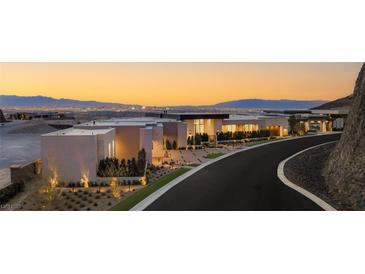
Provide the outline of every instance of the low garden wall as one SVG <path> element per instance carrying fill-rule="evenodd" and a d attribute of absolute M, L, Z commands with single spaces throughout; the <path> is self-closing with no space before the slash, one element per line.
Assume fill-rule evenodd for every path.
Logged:
<path fill-rule="evenodd" d="M 12 198 L 19 192 L 23 191 L 25 184 L 31 181 L 36 178 L 41 177 L 41 161 L 37 159 L 36 161 L 20 165 L 14 165 L 10 167 L 10 171 L 11 183 L 4 188 L 0 190 L 0 204 L 2 205 L 7 202 Z"/>
<path fill-rule="evenodd" d="M 10 167 L 10 171 L 11 183 L 13 184 L 22 183 L 26 183 L 36 178 L 40 178 L 41 176 L 41 160 L 38 160 L 24 164 L 18 165 L 13 165 Z"/>

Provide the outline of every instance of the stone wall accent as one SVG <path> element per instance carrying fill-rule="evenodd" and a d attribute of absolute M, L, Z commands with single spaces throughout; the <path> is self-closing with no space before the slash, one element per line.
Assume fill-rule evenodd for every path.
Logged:
<path fill-rule="evenodd" d="M 20 165 L 14 165 L 10 167 L 10 171 L 11 183 L 14 184 L 21 183 L 25 183 L 25 184 L 32 180 L 36 178 L 40 178 L 41 176 L 41 160 L 37 160 L 32 162 Z"/>
<path fill-rule="evenodd" d="M 351 109 L 341 138 L 338 144 L 330 156 L 323 173 L 326 178 L 330 193 L 340 200 L 347 206 L 353 209 L 365 210 L 365 63 L 358 76 L 354 90 L 354 95 Z"/>

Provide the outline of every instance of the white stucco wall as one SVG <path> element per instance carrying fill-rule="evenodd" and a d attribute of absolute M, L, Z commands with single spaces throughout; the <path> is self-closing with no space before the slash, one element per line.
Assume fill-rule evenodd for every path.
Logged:
<path fill-rule="evenodd" d="M 52 175 L 55 170 L 58 175 L 58 180 L 67 182 L 72 181 L 79 181 L 84 174 L 88 175 L 91 181 L 96 179 L 96 170 L 98 162 L 97 158 L 97 138 L 95 134 L 90 136 L 41 136 L 41 143 L 42 173 L 43 178 L 48 180 Z"/>
<path fill-rule="evenodd" d="M 177 124 L 177 142 L 178 148 L 183 148 L 187 146 L 187 135 L 188 137 L 187 128 L 187 124 L 182 122 Z"/>
<path fill-rule="evenodd" d="M 163 137 L 165 140 L 169 140 L 171 144 L 175 140 L 178 148 L 187 146 L 187 135 L 188 137 L 187 128 L 187 124 L 183 122 L 179 121 L 173 122 L 163 122 Z"/>
<path fill-rule="evenodd" d="M 112 143 L 114 139 L 114 129 L 104 134 L 92 135 L 41 135 L 42 176 L 47 180 L 56 172 L 58 176 L 58 180 L 62 182 L 79 181 L 85 174 L 91 181 L 96 180 L 97 167 L 100 160 L 106 157 L 109 157 L 109 143 L 112 147 Z"/>
<path fill-rule="evenodd" d="M 105 134 L 101 134 L 97 135 L 97 153 L 98 161 L 106 157 L 114 157 L 116 156 L 115 151 L 115 131 L 114 129 L 109 132 Z M 110 147 L 110 152 L 109 149 L 109 145 Z"/>
<path fill-rule="evenodd" d="M 138 155 L 138 151 L 142 149 L 142 148 L 145 149 L 146 153 L 146 159 L 148 162 L 152 162 L 152 145 L 153 135 L 153 131 L 152 127 L 148 127 L 144 128 L 139 128 L 140 133 L 139 146 L 137 153 Z"/>

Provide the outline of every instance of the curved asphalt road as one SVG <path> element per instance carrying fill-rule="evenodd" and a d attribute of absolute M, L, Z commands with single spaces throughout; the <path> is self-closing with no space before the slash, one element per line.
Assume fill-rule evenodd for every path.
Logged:
<path fill-rule="evenodd" d="M 148 210 L 194 210 L 198 211 L 215 210 L 322 210 L 315 203 L 283 184 L 277 177 L 277 169 L 280 162 L 292 155 L 306 148 L 327 142 L 336 140 L 340 138 L 340 134 L 335 134 L 331 135 L 323 135 L 269 144 L 261 147 L 241 152 L 216 162 L 204 168 L 183 181 L 167 192 L 145 209 Z"/>

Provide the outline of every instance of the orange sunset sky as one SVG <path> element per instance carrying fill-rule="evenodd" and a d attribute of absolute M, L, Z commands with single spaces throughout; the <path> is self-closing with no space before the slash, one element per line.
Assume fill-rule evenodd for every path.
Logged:
<path fill-rule="evenodd" d="M 232 100 L 252 98 L 269 99 L 288 99 L 315 100 L 319 99 L 330 100 L 345 96 L 352 92 L 357 75 L 362 63 L 0 63 L 0 94 L 5 95 L 33 96 L 40 95 L 58 98 L 64 98 L 147 105 L 199 105 L 212 104 Z"/>

